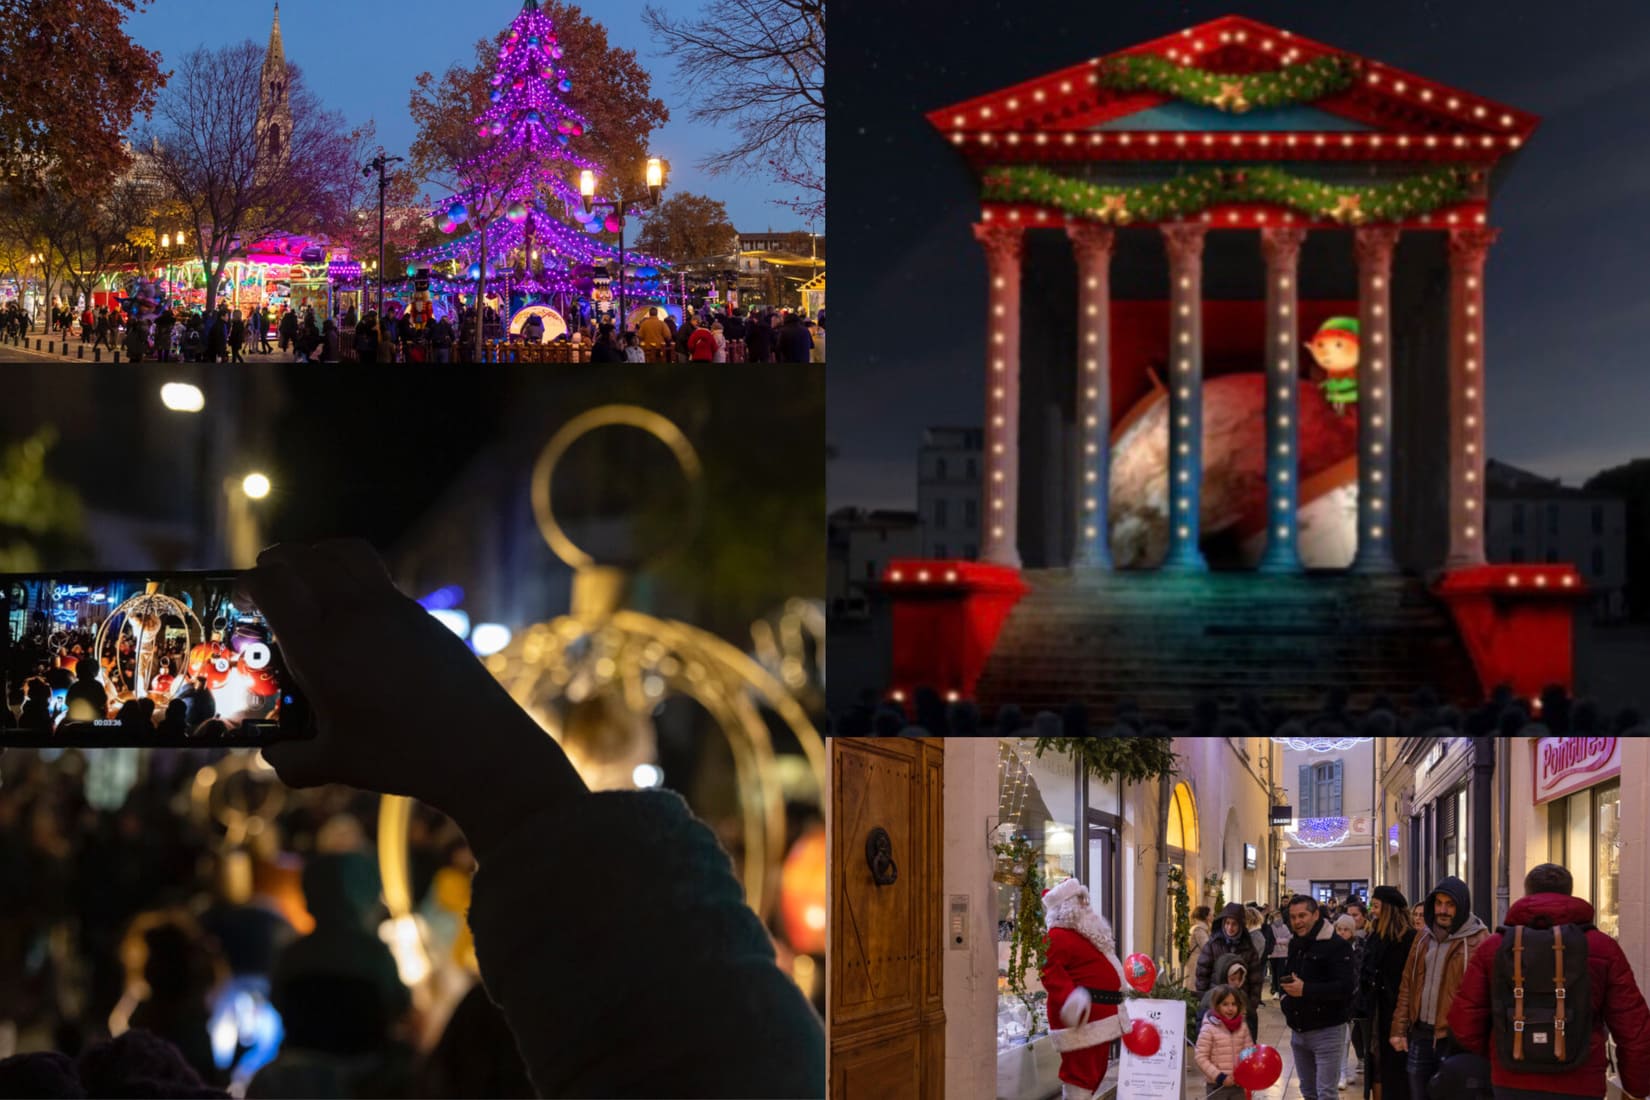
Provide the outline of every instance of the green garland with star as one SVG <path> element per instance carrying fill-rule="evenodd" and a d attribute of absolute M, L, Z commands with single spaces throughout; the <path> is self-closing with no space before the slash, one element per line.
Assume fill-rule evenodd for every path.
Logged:
<path fill-rule="evenodd" d="M 1313 102 L 1348 88 L 1356 77 L 1355 63 L 1338 56 L 1327 56 L 1265 72 L 1229 74 L 1183 65 L 1156 55 L 1144 54 L 1114 58 L 1101 65 L 1100 84 L 1117 91 L 1152 91 L 1192 103 L 1241 114 L 1253 106 L 1270 107 Z"/>
<path fill-rule="evenodd" d="M 1133 220 L 1160 221 L 1195 215 L 1218 205 L 1236 203 L 1274 203 L 1311 216 L 1348 224 L 1404 220 L 1473 198 L 1481 176 L 1478 169 L 1455 166 L 1441 167 L 1394 182 L 1356 186 L 1333 185 L 1274 166 L 1262 165 L 1240 168 L 1209 168 L 1195 170 L 1165 181 L 1126 187 L 1105 186 L 1067 177 L 1037 166 L 1006 166 L 991 168 L 982 179 L 982 200 L 997 202 L 1027 202 L 1058 209 L 1067 214 L 1114 224 L 1126 224 Z"/>

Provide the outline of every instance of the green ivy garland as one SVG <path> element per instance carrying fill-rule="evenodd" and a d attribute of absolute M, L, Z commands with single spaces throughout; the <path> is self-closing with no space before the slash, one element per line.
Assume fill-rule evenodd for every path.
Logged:
<path fill-rule="evenodd" d="M 1174 931 L 1174 940 L 1177 956 L 1184 965 L 1190 956 L 1191 908 L 1183 870 L 1171 864 L 1169 868 L 1169 893 L 1173 897 L 1175 918 Z"/>
<path fill-rule="evenodd" d="M 1128 736 L 1124 737 L 1042 737 L 1035 740 L 1035 753 L 1040 759 L 1046 749 L 1069 755 L 1097 780 L 1104 782 L 1116 777 L 1126 782 L 1138 783 L 1163 776 L 1175 776 L 1178 758 L 1172 750 L 1173 737 Z"/>
<path fill-rule="evenodd" d="M 1213 911 L 1217 919 L 1221 911 L 1225 908 L 1224 885 L 1218 872 L 1211 871 L 1204 878 L 1205 893 L 1214 892 L 1214 904 Z"/>
<path fill-rule="evenodd" d="M 1271 107 L 1318 100 L 1347 88 L 1356 77 L 1355 63 L 1338 56 L 1327 56 L 1265 72 L 1241 74 L 1222 73 L 1179 64 L 1151 53 L 1110 59 L 1100 68 L 1101 85 L 1120 91 L 1150 90 L 1186 101 L 1240 114 L 1252 106 Z"/>
<path fill-rule="evenodd" d="M 995 853 L 1007 857 L 1013 864 L 1026 866 L 1026 873 L 1019 887 L 1015 910 L 1014 928 L 1006 974 L 1010 989 L 1025 1005 L 1031 1020 L 1029 1035 L 1036 1035 L 1038 1026 L 1034 995 L 1027 989 L 1025 977 L 1034 959 L 1039 976 L 1046 966 L 1046 935 L 1042 897 L 1044 880 L 1041 862 L 1042 850 L 1032 847 L 1026 837 L 1016 835 L 1011 841 L 994 845 Z"/>
<path fill-rule="evenodd" d="M 1482 176 L 1478 170 L 1460 166 L 1443 166 L 1399 181 L 1359 187 L 1332 185 L 1270 165 L 1235 168 L 1215 167 L 1191 171 L 1170 180 L 1127 187 L 1108 187 L 1064 176 L 1039 166 L 996 166 L 983 177 L 982 198 L 987 201 L 1011 202 L 1026 201 L 1059 209 L 1068 214 L 1124 225 L 1132 220 L 1163 221 L 1199 213 L 1219 204 L 1265 202 L 1284 206 L 1303 213 L 1348 224 L 1402 220 L 1471 198 Z"/>

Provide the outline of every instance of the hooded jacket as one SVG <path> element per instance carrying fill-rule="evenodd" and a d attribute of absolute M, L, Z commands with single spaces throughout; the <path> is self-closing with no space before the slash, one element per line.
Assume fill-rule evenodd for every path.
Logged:
<path fill-rule="evenodd" d="M 1492 1083 L 1499 1088 L 1593 1096 L 1606 1096 L 1606 1045 L 1603 1035 L 1594 1034 L 1587 1060 L 1566 1073 L 1526 1073 L 1501 1067 L 1494 1047 L 1491 987 L 1495 958 L 1503 937 L 1500 931 L 1488 935 L 1470 959 L 1448 1014 L 1448 1025 L 1462 1047 L 1491 1059 Z M 1592 1011 L 1596 1028 L 1601 1022 L 1614 1039 L 1623 1088 L 1635 1097 L 1650 1094 L 1650 1010 L 1637 986 L 1631 965 L 1615 940 L 1595 928 L 1586 933 Z M 1508 927 L 1532 924 L 1539 916 L 1553 924 L 1592 924 L 1595 909 L 1587 901 L 1565 894 L 1542 893 L 1522 897 L 1510 907 L 1505 920 Z"/>
<path fill-rule="evenodd" d="M 1406 962 L 1388 1037 L 1406 1038 L 1411 1025 L 1418 1022 L 1427 975 L 1428 958 L 1437 956 L 1440 967 L 1436 1016 L 1433 1022 L 1435 1039 L 1441 1039 L 1448 1031 L 1447 1019 L 1455 993 L 1460 985 L 1468 960 L 1489 935 L 1489 930 L 1470 909 L 1470 894 L 1466 885 L 1457 877 L 1447 876 L 1427 895 L 1424 914 L 1428 932 L 1414 939 Z M 1441 954 L 1429 950 L 1429 941 L 1435 938 L 1435 896 L 1440 893 L 1446 894 L 1455 901 L 1457 926 L 1448 937 Z"/>
<path fill-rule="evenodd" d="M 1217 970 L 1216 965 L 1221 956 L 1232 954 L 1238 956 L 1247 971 L 1245 993 L 1251 1006 L 1258 1006 L 1262 992 L 1264 976 L 1263 964 L 1246 927 L 1243 906 L 1235 902 L 1224 907 L 1213 922 L 1213 931 L 1197 955 L 1195 971 L 1195 990 L 1200 993 L 1225 982 L 1225 969 Z M 1236 938 L 1226 937 L 1224 922 L 1227 917 L 1235 918 L 1240 926 Z"/>
<path fill-rule="evenodd" d="M 1202 994 L 1197 1018 L 1201 1020 L 1212 1008 L 1211 1001 L 1214 989 L 1223 985 L 1231 984 L 1228 978 L 1231 968 L 1235 966 L 1244 968 L 1244 976 L 1238 987 L 1244 990 L 1247 998 L 1248 978 L 1248 966 L 1238 954 L 1227 953 L 1220 956 L 1214 963 L 1210 988 Z M 1252 1000 L 1248 1005 L 1251 1011 L 1258 1007 Z"/>
<path fill-rule="evenodd" d="M 1356 981 L 1351 945 L 1336 934 L 1331 923 L 1320 917 L 1308 934 L 1291 938 L 1284 968 L 1285 972 L 1301 979 L 1303 986 L 1300 996 L 1285 995 L 1282 1008 L 1286 1023 L 1293 1031 L 1304 1032 L 1345 1024 L 1349 1017 L 1350 1004 Z"/>

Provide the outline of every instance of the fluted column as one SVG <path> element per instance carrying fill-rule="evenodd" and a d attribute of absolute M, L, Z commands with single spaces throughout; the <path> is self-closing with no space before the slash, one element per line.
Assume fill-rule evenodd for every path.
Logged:
<path fill-rule="evenodd" d="M 1082 482 L 1078 496 L 1077 543 L 1072 563 L 1078 568 L 1110 569 L 1112 562 L 1109 547 L 1110 370 L 1109 271 L 1116 233 L 1112 227 L 1080 222 L 1066 227 L 1077 260 L 1079 289 L 1079 349 L 1078 403 L 1082 456 Z"/>
<path fill-rule="evenodd" d="M 1298 549 L 1298 460 L 1299 342 L 1297 338 L 1298 258 L 1307 231 L 1299 228 L 1262 228 L 1261 243 L 1267 274 L 1267 311 L 1266 346 L 1262 361 L 1266 376 L 1266 407 L 1267 545 L 1258 567 L 1264 572 L 1295 573 L 1303 568 Z"/>
<path fill-rule="evenodd" d="M 1171 287 L 1170 398 L 1169 546 L 1164 568 L 1201 571 L 1208 568 L 1199 548 L 1199 514 L 1202 473 L 1202 395 L 1201 290 L 1202 253 L 1206 229 L 1203 224 L 1172 223 L 1161 226 L 1168 255 Z"/>
<path fill-rule="evenodd" d="M 1484 368 L 1483 311 L 1482 279 L 1487 250 L 1499 235 L 1499 230 L 1485 228 L 1451 229 L 1449 244 L 1451 276 L 1450 305 L 1449 550 L 1445 568 L 1455 569 L 1484 564 L 1483 441 L 1485 437 L 1482 400 Z"/>
<path fill-rule="evenodd" d="M 1023 232 L 1020 228 L 994 223 L 976 223 L 973 230 L 987 257 L 990 284 L 988 325 L 985 440 L 982 499 L 984 503 L 982 561 L 1018 568 L 1022 563 L 1017 548 L 1017 498 L 1020 342 L 1020 293 Z"/>
<path fill-rule="evenodd" d="M 1401 230 L 1391 226 L 1370 226 L 1354 229 L 1354 251 L 1359 273 L 1360 297 L 1360 341 L 1358 375 L 1359 456 L 1358 542 L 1352 568 L 1360 572 L 1394 572 L 1397 567 L 1391 552 L 1391 396 L 1392 362 L 1390 311 L 1391 262 Z"/>

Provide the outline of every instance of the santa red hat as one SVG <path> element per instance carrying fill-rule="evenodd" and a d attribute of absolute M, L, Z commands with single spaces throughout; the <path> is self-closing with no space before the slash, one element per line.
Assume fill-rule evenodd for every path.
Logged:
<path fill-rule="evenodd" d="M 1081 895 L 1086 896 L 1088 892 L 1087 888 L 1078 878 L 1070 877 L 1059 883 L 1045 892 L 1043 898 L 1045 909 L 1052 909 Z"/>

